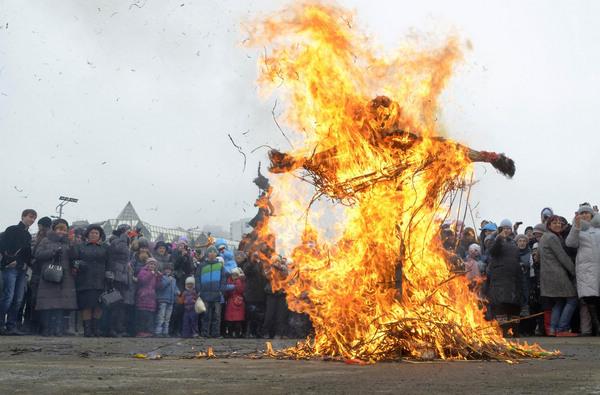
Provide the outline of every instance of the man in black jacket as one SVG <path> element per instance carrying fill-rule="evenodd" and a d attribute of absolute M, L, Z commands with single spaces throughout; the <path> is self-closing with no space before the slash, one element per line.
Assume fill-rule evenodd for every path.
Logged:
<path fill-rule="evenodd" d="M 1 269 L 4 286 L 2 298 L 0 301 L 0 334 L 5 335 L 24 335 L 16 327 L 17 314 L 23 299 L 27 274 L 27 268 L 31 266 L 32 259 L 31 242 L 31 235 L 28 229 L 37 220 L 37 214 L 35 210 L 31 209 L 23 210 L 21 222 L 18 224 L 7 228 L 0 243 L 0 253 L 2 257 Z"/>

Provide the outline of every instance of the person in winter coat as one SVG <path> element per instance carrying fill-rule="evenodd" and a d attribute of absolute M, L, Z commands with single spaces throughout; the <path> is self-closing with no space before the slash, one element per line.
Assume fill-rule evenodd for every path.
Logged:
<path fill-rule="evenodd" d="M 264 267 L 263 272 L 268 281 L 265 290 L 266 299 L 264 329 L 265 333 L 272 339 L 276 336 L 279 336 L 285 339 L 287 332 L 288 312 L 286 299 L 286 295 L 281 289 L 276 289 L 278 285 L 286 281 L 288 275 L 287 268 L 282 264 L 280 255 L 273 255 L 270 259 L 270 264 Z"/>
<path fill-rule="evenodd" d="M 26 334 L 17 329 L 17 316 L 23 299 L 27 274 L 27 268 L 32 265 L 31 235 L 28 230 L 33 224 L 37 218 L 37 212 L 32 209 L 27 209 L 22 212 L 21 221 L 16 225 L 11 226 L 6 229 L 0 241 L 0 248 L 3 290 L 2 297 L 0 300 L 0 335 L 23 335 Z"/>
<path fill-rule="evenodd" d="M 265 289 L 267 282 L 263 272 L 263 264 L 259 257 L 259 253 L 255 252 L 251 256 L 243 265 L 243 269 L 246 279 L 245 302 L 246 300 L 246 328 L 245 337 L 253 336 L 261 339 L 264 335 L 263 328 L 265 309 Z"/>
<path fill-rule="evenodd" d="M 185 282 L 186 278 L 194 275 L 194 270 L 195 266 L 194 261 L 191 255 L 191 251 L 188 245 L 188 239 L 183 236 L 179 238 L 177 245 L 173 247 L 170 259 L 174 266 L 173 275 L 176 281 L 177 288 L 181 290 L 185 289 Z M 173 337 L 180 337 L 183 325 L 184 311 L 183 305 L 179 304 L 175 304 L 171 318 L 170 330 Z"/>
<path fill-rule="evenodd" d="M 227 279 L 227 283 L 235 286 L 234 290 L 225 293 L 226 304 L 225 311 L 225 320 L 227 328 L 227 332 L 233 337 L 242 337 L 242 325 L 245 318 L 245 304 L 244 300 L 245 282 L 245 278 L 243 270 L 236 267 L 231 272 L 231 276 Z"/>
<path fill-rule="evenodd" d="M 156 289 L 162 285 L 162 273 L 156 271 L 156 260 L 151 257 L 146 260 L 146 266 L 140 270 L 138 277 L 138 287 L 136 295 L 136 319 L 138 330 L 136 337 L 151 337 L 154 331 L 154 314 L 156 310 Z"/>
<path fill-rule="evenodd" d="M 177 285 L 179 289 L 183 289 L 185 280 L 188 277 L 194 275 L 194 263 L 191 251 L 188 245 L 188 239 L 182 236 L 179 239 L 176 249 L 172 252 L 170 260 L 174 265 L 174 270 L 173 274 L 177 281 Z"/>
<path fill-rule="evenodd" d="M 234 259 L 234 253 L 230 250 L 225 250 L 223 254 L 222 253 L 222 257 L 224 261 L 224 268 L 228 275 L 231 274 L 232 270 L 238 267 L 237 263 Z"/>
<path fill-rule="evenodd" d="M 519 254 L 520 265 L 522 270 L 523 288 L 524 299 L 521 310 L 521 316 L 528 316 L 530 312 L 529 307 L 528 301 L 530 292 L 530 277 L 531 251 L 528 244 L 529 240 L 527 236 L 523 234 L 516 235 L 515 241 L 517 245 Z"/>
<path fill-rule="evenodd" d="M 577 284 L 577 291 L 578 297 L 583 299 L 588 308 L 592 322 L 592 326 L 596 336 L 600 336 L 600 226 L 600 215 L 588 206 L 581 206 L 575 216 L 574 223 L 566 240 L 566 245 L 573 248 L 577 248 L 577 254 L 575 263 Z"/>
<path fill-rule="evenodd" d="M 139 273 L 147 264 L 147 260 L 151 255 L 149 251 L 149 245 L 147 239 L 143 238 L 140 238 L 131 242 L 134 252 L 130 261 L 130 265 L 131 265 L 133 269 L 133 273 L 134 281 L 138 281 L 136 279 Z"/>
<path fill-rule="evenodd" d="M 473 244 L 477 242 L 475 233 L 474 229 L 470 228 L 471 227 L 466 227 L 463 231 L 459 242 L 457 247 L 456 252 L 459 257 L 463 261 L 467 259 L 469 247 Z"/>
<path fill-rule="evenodd" d="M 132 328 L 127 329 L 127 324 L 133 312 L 133 308 L 135 304 L 135 284 L 133 280 L 133 267 L 129 264 L 130 258 L 130 238 L 129 234 L 130 226 L 126 224 L 121 224 L 113 233 L 110 240 L 109 250 L 114 270 L 114 280 L 112 284 L 120 293 L 123 298 L 122 302 L 117 303 L 109 308 L 109 336 L 116 337 L 129 336 L 135 334 L 134 329 Z"/>
<path fill-rule="evenodd" d="M 170 262 L 171 254 L 168 253 L 167 246 L 164 241 L 158 241 L 153 249 L 152 256 L 156 259 L 157 263 L 157 271 L 164 272 L 164 267 L 165 269 L 166 264 Z"/>
<path fill-rule="evenodd" d="M 245 252 L 242 250 L 237 250 L 234 255 L 234 259 L 238 267 L 243 269 L 243 268 L 245 264 L 248 260 L 246 252 Z"/>
<path fill-rule="evenodd" d="M 85 337 L 100 336 L 100 322 L 103 312 L 103 307 L 98 299 L 106 287 L 106 283 L 114 279 L 114 268 L 110 267 L 108 246 L 105 242 L 105 234 L 100 225 L 90 224 L 84 234 L 84 242 L 71 246 L 69 253 L 72 263 L 72 272 L 76 277 L 77 304 L 81 312 Z"/>
<path fill-rule="evenodd" d="M 195 281 L 194 277 L 188 277 L 185 282 L 185 289 L 182 295 L 177 300 L 177 304 L 182 305 L 184 309 L 183 322 L 183 328 L 181 334 L 183 338 L 198 338 L 198 317 L 195 311 L 195 306 L 198 296 L 195 290 Z"/>
<path fill-rule="evenodd" d="M 223 256 L 224 252 L 230 250 L 228 245 L 225 241 L 225 240 L 220 238 L 215 241 L 215 248 L 216 246 L 218 252 L 218 256 L 224 257 Z"/>
<path fill-rule="evenodd" d="M 577 292 L 573 282 L 575 275 L 575 265 L 563 249 L 561 243 L 560 234 L 563 224 L 560 218 L 552 214 L 545 223 L 548 231 L 544 233 L 539 242 L 538 253 L 540 261 L 540 292 L 542 296 L 549 297 L 554 304 L 552 309 L 550 326 L 547 332 L 548 336 L 577 336 L 577 334 L 569 332 L 570 322 L 577 306 Z"/>
<path fill-rule="evenodd" d="M 195 279 L 195 287 L 197 292 L 204 302 L 207 310 L 201 315 L 201 328 L 202 336 L 207 337 L 220 337 L 221 298 L 223 293 L 229 290 L 233 290 L 234 286 L 227 283 L 227 276 L 224 267 L 217 259 L 217 250 L 213 245 L 207 248 L 207 259 L 201 263 L 196 272 Z"/>
<path fill-rule="evenodd" d="M 34 335 L 41 334 L 41 327 L 39 317 L 39 312 L 35 310 L 35 305 L 37 298 L 37 294 L 41 277 L 41 266 L 33 258 L 32 263 L 31 274 L 28 285 L 25 292 L 24 321 L 23 326 L 28 329 L 29 334 Z M 38 246 L 52 228 L 52 220 L 48 217 L 43 217 L 37 221 L 38 231 L 35 238 L 33 249 L 33 254 L 34 258 Z"/>
<path fill-rule="evenodd" d="M 493 315 L 500 324 L 519 317 L 522 303 L 524 302 L 522 273 L 517 245 L 514 242 L 510 237 L 513 229 L 512 224 L 509 220 L 505 219 L 501 223 L 498 229 L 498 234 L 489 246 L 489 255 L 492 262 L 488 265 L 489 289 L 489 294 Z M 514 332 L 518 326 L 516 322 L 511 325 L 502 325 L 504 336 L 510 335 L 509 328 L 513 331 L 512 335 L 517 335 Z"/>
<path fill-rule="evenodd" d="M 161 285 L 159 287 L 156 292 L 157 300 L 156 329 L 155 327 L 154 337 L 169 337 L 169 325 L 175 301 L 180 292 L 177 287 L 175 278 L 172 276 L 173 268 L 173 263 L 168 262 L 164 265 Z"/>
<path fill-rule="evenodd" d="M 486 264 L 488 259 L 488 254 L 486 250 L 487 248 L 485 244 L 485 241 L 486 237 L 490 236 L 492 233 L 497 231 L 497 226 L 493 223 L 489 222 L 484 225 L 481 230 L 480 237 L 480 241 L 482 261 Z"/>
<path fill-rule="evenodd" d="M 70 267 L 69 254 L 70 242 L 67 236 L 68 230 L 68 222 L 62 219 L 57 219 L 52 226 L 52 230 L 47 233 L 47 237 L 39 244 L 35 255 L 37 263 L 42 267 L 42 273 L 37 294 L 36 310 L 40 312 L 43 336 L 63 336 L 62 319 L 64 310 L 77 310 L 77 305 L 75 283 Z M 48 281 L 44 277 L 44 271 L 51 265 L 57 265 L 62 267 L 63 274 L 61 283 Z"/>

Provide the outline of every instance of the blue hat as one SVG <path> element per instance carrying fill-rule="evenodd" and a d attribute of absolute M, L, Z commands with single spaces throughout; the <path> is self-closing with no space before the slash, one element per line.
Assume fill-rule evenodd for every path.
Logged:
<path fill-rule="evenodd" d="M 211 251 L 213 251 L 218 254 L 218 252 L 216 248 L 217 247 L 211 246 L 207 248 L 206 253 L 207 254 Z"/>
<path fill-rule="evenodd" d="M 497 230 L 497 226 L 493 223 L 491 222 L 487 224 L 481 229 L 484 230 L 489 230 L 493 231 Z"/>

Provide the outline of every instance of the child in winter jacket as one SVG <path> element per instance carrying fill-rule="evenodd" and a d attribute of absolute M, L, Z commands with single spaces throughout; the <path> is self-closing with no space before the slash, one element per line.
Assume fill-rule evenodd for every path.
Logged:
<path fill-rule="evenodd" d="M 245 318 L 245 304 L 243 295 L 245 291 L 245 277 L 242 269 L 237 267 L 231 271 L 231 276 L 227 279 L 227 283 L 235 286 L 234 290 L 225 293 L 226 302 L 225 313 L 225 320 L 227 328 L 227 332 L 233 337 L 242 337 L 242 324 Z"/>
<path fill-rule="evenodd" d="M 151 337 L 154 327 L 154 313 L 156 310 L 156 293 L 155 289 L 159 287 L 162 283 L 162 275 L 156 272 L 156 260 L 151 257 L 146 260 L 146 266 L 141 269 L 138 275 L 138 289 L 136 295 L 136 301 L 138 333 L 135 337 Z"/>
<path fill-rule="evenodd" d="M 181 334 L 183 338 L 198 337 L 198 316 L 195 311 L 195 303 L 198 297 L 195 288 L 195 281 L 194 277 L 188 277 L 185 281 L 185 290 L 181 296 L 177 300 L 177 304 L 184 304 L 183 328 Z"/>
<path fill-rule="evenodd" d="M 157 303 L 156 326 L 154 334 L 154 337 L 168 337 L 169 331 L 169 324 L 176 297 L 180 295 L 180 292 L 176 285 L 176 280 L 172 275 L 174 264 L 169 262 L 164 265 L 164 270 L 160 287 L 157 290 Z"/>

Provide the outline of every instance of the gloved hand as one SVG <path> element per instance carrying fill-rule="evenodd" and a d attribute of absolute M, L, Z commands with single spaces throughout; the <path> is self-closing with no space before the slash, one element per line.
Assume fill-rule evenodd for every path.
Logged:
<path fill-rule="evenodd" d="M 87 270 L 87 264 L 85 261 L 81 260 L 76 260 L 72 262 L 72 268 L 78 271 L 84 271 L 86 268 Z"/>
<path fill-rule="evenodd" d="M 60 258 L 62 255 L 62 248 L 60 247 L 59 246 L 57 250 L 56 248 L 53 252 L 53 258 L 56 259 L 60 259 Z"/>
<path fill-rule="evenodd" d="M 114 273 L 111 271 L 105 271 L 105 279 L 112 282 L 114 279 Z"/>
<path fill-rule="evenodd" d="M 77 276 L 78 270 L 76 268 L 72 268 L 71 272 L 73 276 Z"/>

